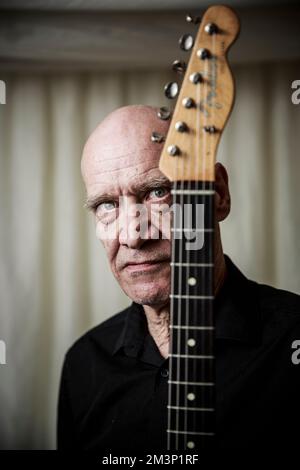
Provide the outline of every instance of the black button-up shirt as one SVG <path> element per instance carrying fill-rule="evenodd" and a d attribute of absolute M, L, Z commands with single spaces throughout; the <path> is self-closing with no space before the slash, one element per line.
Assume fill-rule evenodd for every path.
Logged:
<path fill-rule="evenodd" d="M 217 447 L 263 448 L 270 445 L 291 446 L 298 444 L 300 420 L 300 365 L 292 357 L 297 358 L 296 341 L 300 339 L 300 297 L 294 294 L 256 283 L 247 279 L 226 256 L 228 272 L 226 280 L 215 301 L 216 327 L 216 343 Z M 106 451 L 122 449 L 133 452 L 165 451 L 167 440 L 168 359 L 162 357 L 153 338 L 149 333 L 143 307 L 133 302 L 131 306 L 89 331 L 72 346 L 66 355 L 62 373 L 58 413 L 58 449 Z"/>

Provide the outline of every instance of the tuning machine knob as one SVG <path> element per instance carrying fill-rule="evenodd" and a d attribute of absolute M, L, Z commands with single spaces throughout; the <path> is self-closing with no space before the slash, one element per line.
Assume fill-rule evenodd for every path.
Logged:
<path fill-rule="evenodd" d="M 199 16 L 194 16 L 190 14 L 187 14 L 186 17 L 186 21 L 189 23 L 191 23 L 196 25 L 200 23 L 201 21 L 201 17 Z"/>
<path fill-rule="evenodd" d="M 192 35 L 188 34 L 184 34 L 184 35 L 180 37 L 179 42 L 180 48 L 185 51 L 189 51 L 193 47 L 194 43 L 194 39 Z"/>
<path fill-rule="evenodd" d="M 182 121 L 178 121 L 177 123 L 176 121 L 175 128 L 178 132 L 183 133 L 188 131 L 188 127 L 186 123 Z"/>
<path fill-rule="evenodd" d="M 187 65 L 184 61 L 176 60 L 175 60 L 172 65 L 172 69 L 176 72 L 180 74 L 182 74 L 186 71 Z"/>
<path fill-rule="evenodd" d="M 189 77 L 189 80 L 194 84 L 198 84 L 202 82 L 203 82 L 203 78 L 201 74 L 202 73 L 196 72 L 192 73 Z"/>
<path fill-rule="evenodd" d="M 179 87 L 177 82 L 170 82 L 165 85 L 164 90 L 165 96 L 169 99 L 173 99 L 177 96 L 179 91 Z"/>
<path fill-rule="evenodd" d="M 169 120 L 171 116 L 171 111 L 166 107 L 161 107 L 157 113 L 158 118 L 165 121 Z"/>
<path fill-rule="evenodd" d="M 209 50 L 205 48 L 199 48 L 201 49 L 197 50 L 197 54 L 196 52 L 198 58 L 202 60 L 209 59 L 211 56 Z"/>
<path fill-rule="evenodd" d="M 169 155 L 173 156 L 177 156 L 180 155 L 180 150 L 178 146 L 174 145 L 169 145 L 171 146 L 168 146 L 167 150 L 169 154 Z"/>
<path fill-rule="evenodd" d="M 195 107 L 195 103 L 193 99 L 189 97 L 185 97 L 184 99 L 183 97 L 182 104 L 183 106 L 188 109 L 193 108 Z"/>
<path fill-rule="evenodd" d="M 217 25 L 213 23 L 209 23 L 205 25 L 204 29 L 206 33 L 210 35 L 217 34 L 219 30 L 218 29 Z"/>
<path fill-rule="evenodd" d="M 153 131 L 151 137 L 151 141 L 157 143 L 161 143 L 165 141 L 165 136 L 155 131 Z"/>

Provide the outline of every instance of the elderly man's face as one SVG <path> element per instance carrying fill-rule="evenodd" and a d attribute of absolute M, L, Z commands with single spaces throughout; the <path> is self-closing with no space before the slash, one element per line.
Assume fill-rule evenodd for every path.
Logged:
<path fill-rule="evenodd" d="M 166 134 L 168 125 L 157 118 L 155 111 L 151 108 L 137 106 L 119 109 L 106 118 L 91 136 L 85 147 L 82 162 L 82 172 L 86 186 L 88 203 L 94 211 L 98 236 L 103 243 L 113 273 L 126 294 L 133 300 L 144 305 L 164 305 L 169 301 L 170 287 L 170 265 L 171 249 L 168 212 L 161 218 L 157 208 L 164 203 L 164 208 L 171 204 L 170 184 L 158 168 L 162 145 L 150 141 L 151 132 L 155 130 Z M 136 204 L 143 204 L 144 211 L 142 213 L 136 211 Z M 162 224 L 162 220 L 168 223 Z"/>

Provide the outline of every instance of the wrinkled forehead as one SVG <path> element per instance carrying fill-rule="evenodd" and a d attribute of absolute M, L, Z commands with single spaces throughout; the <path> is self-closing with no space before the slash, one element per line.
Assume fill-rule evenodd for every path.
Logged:
<path fill-rule="evenodd" d="M 140 175 L 153 168 L 158 167 L 160 155 L 162 150 L 162 144 L 158 144 L 151 141 L 151 135 L 154 130 L 164 133 L 167 133 L 168 124 L 159 120 L 156 114 L 150 113 L 144 114 L 139 112 L 131 113 L 124 113 L 120 112 L 115 116 L 109 118 L 96 129 L 89 139 L 84 149 L 82 165 L 82 170 L 85 181 L 87 185 L 102 175 L 111 178 L 121 174 L 131 177 L 135 174 Z"/>
<path fill-rule="evenodd" d="M 116 179 L 128 180 L 134 177 L 141 178 L 148 172 L 153 169 L 158 168 L 161 149 L 150 145 L 126 145 L 111 145 L 106 147 L 96 148 L 85 157 L 85 180 L 86 184 L 91 184 L 100 180 L 108 182 L 112 182 Z"/>

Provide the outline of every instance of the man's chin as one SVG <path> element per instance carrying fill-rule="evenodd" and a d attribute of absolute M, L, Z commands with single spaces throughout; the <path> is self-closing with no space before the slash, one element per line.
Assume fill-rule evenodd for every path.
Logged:
<path fill-rule="evenodd" d="M 141 289 L 138 291 L 137 289 L 125 291 L 126 294 L 135 302 L 142 305 L 146 305 L 155 307 L 167 304 L 169 301 L 169 288 L 164 289 L 160 289 L 155 291 L 149 291 Z"/>

